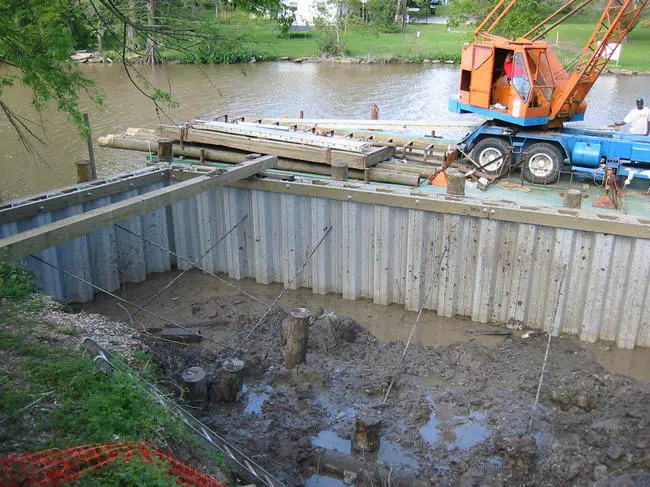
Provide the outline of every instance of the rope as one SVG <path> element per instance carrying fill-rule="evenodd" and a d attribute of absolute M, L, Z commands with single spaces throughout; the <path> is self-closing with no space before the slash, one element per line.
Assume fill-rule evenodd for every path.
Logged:
<path fill-rule="evenodd" d="M 420 307 L 414 324 L 411 331 L 408 339 L 401 356 L 394 375 L 391 379 L 389 386 L 383 399 L 382 404 L 385 404 L 393 386 L 395 378 L 399 373 L 406 354 L 411 342 L 427 301 L 435 283 L 438 280 L 434 278 L 431 282 Z M 440 258 L 438 265 L 438 270 L 441 267 L 443 258 L 448 254 L 449 246 L 449 241 L 448 244 L 445 248 Z"/>
<path fill-rule="evenodd" d="M 281 292 L 265 312 L 255 325 L 237 347 L 237 351 L 241 350 L 242 344 L 247 341 L 252 334 L 260 325 L 264 319 L 280 300 L 283 295 L 291 286 L 302 272 L 306 265 L 332 230 L 333 226 L 331 225 L 325 229 L 325 233 L 298 270 L 292 280 L 285 286 Z"/>
<path fill-rule="evenodd" d="M 547 363 L 550 351 L 551 340 L 554 330 L 554 325 L 558 310 L 560 297 L 562 292 L 562 283 L 565 282 L 567 266 L 565 264 L 562 279 L 559 281 L 560 285 L 555 302 L 552 324 L 551 325 L 551 330 L 549 330 L 545 354 L 543 362 L 534 404 L 531 413 L 531 415 L 528 427 L 528 432 L 531 432 L 540 396 Z"/>
<path fill-rule="evenodd" d="M 119 301 L 134 307 L 160 320 L 169 325 L 182 329 L 191 334 L 196 335 L 215 344 L 224 348 L 232 350 L 232 348 L 225 345 L 199 333 L 183 326 L 159 315 L 111 292 L 100 287 L 55 265 L 46 261 L 35 255 L 33 253 L 29 256 L 64 274 L 83 283 L 92 287 L 97 290 L 110 296 Z"/>
<path fill-rule="evenodd" d="M 186 263 L 192 265 L 197 269 L 209 275 L 242 294 L 265 306 L 267 303 L 241 289 L 222 278 L 204 268 L 194 264 L 188 259 L 179 255 L 173 251 L 134 232 L 124 227 L 119 224 L 115 224 L 114 226 L 132 235 L 137 237 L 150 244 L 170 254 Z"/>
<path fill-rule="evenodd" d="M 148 299 L 142 306 L 143 307 L 148 305 L 157 298 L 165 291 L 169 288 L 177 281 L 186 273 L 191 270 L 211 251 L 220 243 L 234 231 L 242 222 L 248 218 L 248 215 L 246 215 L 234 226 L 224 235 L 219 239 L 210 247 L 194 262 L 186 269 L 173 279 L 165 286 Z M 137 310 L 129 317 L 132 319 L 141 311 Z"/>

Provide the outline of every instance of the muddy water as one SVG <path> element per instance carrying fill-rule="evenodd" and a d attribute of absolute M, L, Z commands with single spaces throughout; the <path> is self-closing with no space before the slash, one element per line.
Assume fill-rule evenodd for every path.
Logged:
<path fill-rule="evenodd" d="M 239 292 L 235 287 L 266 303 L 271 303 L 283 292 L 280 284 L 262 285 L 250 280 L 226 280 L 227 285 L 207 275 L 192 271 L 187 273 L 170 289 L 148 307 L 168 319 L 181 323 L 197 322 L 201 316 L 228 314 L 235 323 L 239 316 L 253 312 L 263 313 L 267 306 L 254 301 Z M 338 316 L 349 316 L 369 330 L 381 344 L 394 341 L 406 342 L 416 322 L 417 313 L 405 311 L 401 305 L 380 306 L 366 300 L 352 301 L 343 299 L 337 295 L 314 295 L 309 289 L 286 290 L 278 304 L 286 310 L 304 306 L 314 313 L 320 308 L 334 309 Z M 501 329 L 495 326 L 478 323 L 462 317 L 447 318 L 438 316 L 435 312 L 427 311 L 422 314 L 413 334 L 413 342 L 428 346 L 439 346 L 472 340 L 493 347 L 508 339 L 501 336 L 472 335 L 471 330 Z M 598 362 L 606 369 L 645 382 L 650 381 L 650 349 L 622 350 L 611 344 L 585 344 L 584 348 L 592 351 Z M 134 285 L 129 285 L 123 289 L 123 296 L 137 303 L 142 303 L 177 276 L 176 271 L 152 276 L 147 282 Z M 88 306 L 89 310 L 105 314 L 117 320 L 128 320 L 125 311 L 112 298 L 100 296 Z M 156 319 L 141 313 L 137 317 L 136 326 L 147 326 L 160 325 Z M 446 380 L 436 376 L 420 377 L 423 386 L 444 385 Z M 269 390 L 255 391 L 255 399 L 250 406 L 253 415 Z M 460 432 L 473 439 L 481 431 L 479 426 L 466 427 L 468 431 Z M 225 337 L 224 331 L 212 330 L 212 339 L 219 340 Z M 517 336 L 525 332 L 513 331 Z M 470 418 L 473 425 L 477 418 Z"/>
<path fill-rule="evenodd" d="M 164 106 L 159 110 L 133 86 L 121 65 L 80 65 L 81 72 L 94 78 L 104 101 L 103 107 L 92 106 L 87 100 L 82 100 L 82 109 L 90 114 L 93 134 L 119 133 L 128 127 L 153 128 L 158 121 L 185 120 L 194 117 L 226 114 L 274 117 L 297 117 L 301 109 L 307 118 L 368 118 L 370 103 L 379 105 L 381 119 L 429 120 L 462 124 L 478 123 L 480 119 L 470 115 L 460 116 L 447 111 L 448 97 L 455 92 L 458 82 L 458 67 L 411 64 L 379 65 L 343 65 L 339 64 L 278 62 L 233 66 L 195 66 L 176 65 L 153 67 L 138 67 L 139 73 L 132 73 L 136 80 L 140 76 L 157 88 L 170 90 L 178 106 Z M 4 145 L 0 157 L 0 199 L 10 199 L 75 183 L 74 161 L 87 158 L 86 146 L 64 116 L 52 108 L 39 117 L 31 107 L 31 93 L 19 86 L 3 91 L 3 100 L 20 115 L 28 118 L 45 127 L 31 126 L 46 143 L 36 146 L 38 155 L 29 154 L 18 140 L 6 119 L 0 117 L 0 139 Z M 590 104 L 586 124 L 599 127 L 623 117 L 637 96 L 650 96 L 647 92 L 647 76 L 623 77 L 604 75 L 597 81 L 588 98 Z M 124 151 L 96 148 L 99 177 L 141 167 L 144 157 Z"/>

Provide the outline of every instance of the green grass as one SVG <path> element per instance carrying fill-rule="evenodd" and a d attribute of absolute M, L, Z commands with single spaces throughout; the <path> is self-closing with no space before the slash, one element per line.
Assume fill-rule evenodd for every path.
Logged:
<path fill-rule="evenodd" d="M 120 358 L 110 357 L 113 362 L 122 365 L 113 374 L 107 375 L 94 366 L 91 357 L 83 356 L 80 350 L 66 348 L 60 343 L 63 337 L 77 334 L 75 330 L 39 321 L 35 313 L 44 300 L 33 294 L 20 300 L 6 300 L 0 307 L 0 353 L 6 373 L 0 377 L 0 455 L 92 443 L 118 441 L 143 441 L 154 447 L 163 449 L 168 444 L 185 445 L 223 467 L 223 456 L 214 454 L 200 443 L 170 411 L 156 402 L 145 390 L 141 379 L 130 373 Z M 167 475 L 164 463 L 158 464 L 113 462 L 108 467 L 85 476 L 77 485 L 89 486 L 102 485 L 175 485 L 175 478 Z M 145 352 L 136 352 L 132 365 L 149 383 L 157 380 L 155 364 L 151 355 Z M 25 407 L 40 397 L 41 401 L 26 409 Z M 19 450 L 8 450 L 10 444 Z"/>

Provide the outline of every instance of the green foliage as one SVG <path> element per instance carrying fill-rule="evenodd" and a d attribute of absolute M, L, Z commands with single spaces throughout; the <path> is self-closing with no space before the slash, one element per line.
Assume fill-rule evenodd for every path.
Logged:
<path fill-rule="evenodd" d="M 92 470 L 83 475 L 75 482 L 75 486 L 80 487 L 103 487 L 109 485 L 124 487 L 178 487 L 177 478 L 169 473 L 167 463 L 162 460 L 156 463 L 151 463 L 137 457 L 133 457 L 128 462 L 118 458 L 99 470 Z"/>
<path fill-rule="evenodd" d="M 295 14 L 292 10 L 287 8 L 283 10 L 283 12 L 279 14 L 277 18 L 279 33 L 279 37 L 284 38 L 291 38 L 291 30 L 293 23 L 296 19 Z"/>
<path fill-rule="evenodd" d="M 370 0 L 367 5 L 370 19 L 379 31 L 385 33 L 395 33 L 401 31 L 401 24 L 394 21 L 397 13 L 397 3 L 393 0 Z"/>
<path fill-rule="evenodd" d="M 181 55 L 180 62 L 197 64 L 204 63 L 227 64 L 246 62 L 250 61 L 254 56 L 252 52 L 244 48 L 243 45 L 246 39 L 245 35 L 225 36 L 222 31 L 220 25 L 214 22 L 202 24 L 198 32 L 201 40 L 192 46 L 189 46 Z"/>
<path fill-rule="evenodd" d="M 332 56 L 342 56 L 346 54 L 345 47 L 345 43 L 341 41 L 339 34 L 336 28 L 328 27 L 321 30 L 320 37 L 320 50 L 322 54 Z"/>
<path fill-rule="evenodd" d="M 30 295 L 36 288 L 34 272 L 23 264 L 3 263 L 0 263 L 0 298 L 17 299 L 23 299 Z"/>
<path fill-rule="evenodd" d="M 69 118 L 79 129 L 81 134 L 85 136 L 85 128 L 77 94 L 82 91 L 90 92 L 94 83 L 75 69 L 69 57 L 75 46 L 75 38 L 70 26 L 75 24 L 79 17 L 79 12 L 71 0 L 62 0 L 54 2 L 35 0 L 4 0 L 0 5 L 0 64 L 12 66 L 19 70 L 18 74 L 0 74 L 0 86 L 13 85 L 19 77 L 24 84 L 33 91 L 32 105 L 41 112 L 49 101 L 55 101 L 58 109 L 68 114 Z M 6 108 L 4 114 L 10 116 Z"/>
<path fill-rule="evenodd" d="M 514 39 L 522 35 L 545 18 L 551 11 L 553 7 L 547 2 L 541 2 L 537 0 L 519 0 L 498 24 L 493 33 L 509 38 Z M 473 17 L 480 23 L 492 9 L 499 0 L 452 0 L 448 6 L 449 25 L 456 27 L 468 21 Z"/>

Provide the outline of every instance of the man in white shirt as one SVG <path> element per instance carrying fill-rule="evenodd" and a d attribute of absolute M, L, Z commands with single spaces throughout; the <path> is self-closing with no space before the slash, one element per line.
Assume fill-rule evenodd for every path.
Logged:
<path fill-rule="evenodd" d="M 648 135 L 649 127 L 650 109 L 644 106 L 644 102 L 642 98 L 636 98 L 636 108 L 631 110 L 622 121 L 613 123 L 608 126 L 615 127 L 623 125 L 629 125 L 629 133 L 637 135 Z"/>

